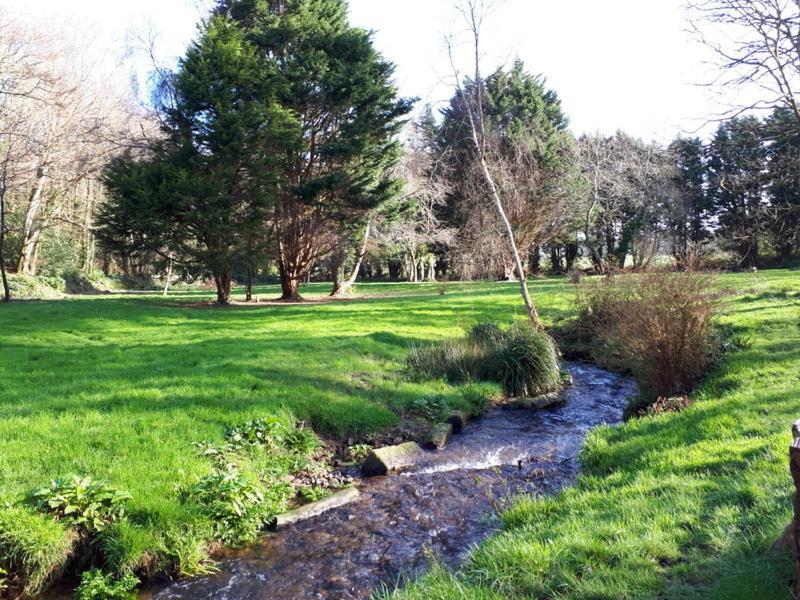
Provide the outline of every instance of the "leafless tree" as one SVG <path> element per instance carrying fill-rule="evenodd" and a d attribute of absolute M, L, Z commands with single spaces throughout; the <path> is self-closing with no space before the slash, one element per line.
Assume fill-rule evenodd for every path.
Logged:
<path fill-rule="evenodd" d="M 688 4 L 691 27 L 697 38 L 717 56 L 722 71 L 718 78 L 709 84 L 738 91 L 755 85 L 761 97 L 756 101 L 735 106 L 725 117 L 731 117 L 753 109 L 773 109 L 779 106 L 789 107 L 800 123 L 800 108 L 797 94 L 800 81 L 800 0 L 690 0 Z"/>
<path fill-rule="evenodd" d="M 541 327 L 541 322 L 535 305 L 528 290 L 526 275 L 511 221 L 506 210 L 506 201 L 502 196 L 502 192 L 497 183 L 497 174 L 493 172 L 490 156 L 490 140 L 485 127 L 485 120 L 483 94 L 483 82 L 481 68 L 481 33 L 488 7 L 486 0 L 460 0 L 458 6 L 464 18 L 471 36 L 474 62 L 474 72 L 473 77 L 474 93 L 468 95 L 462 83 L 462 77 L 456 65 L 453 55 L 453 43 L 448 44 L 452 66 L 458 93 L 461 97 L 465 106 L 471 135 L 471 141 L 475 148 L 479 171 L 487 188 L 498 217 L 501 221 L 517 275 L 524 306 L 532 321 L 536 326 Z"/>
<path fill-rule="evenodd" d="M 580 205 L 582 209 L 581 228 L 582 239 L 596 272 L 607 273 L 616 266 L 622 268 L 629 253 L 634 255 L 635 266 L 641 268 L 647 265 L 657 253 L 660 247 L 657 224 L 659 211 L 670 195 L 675 173 L 675 161 L 670 152 L 656 144 L 647 144 L 624 133 L 618 131 L 614 136 L 584 135 L 578 141 L 577 159 L 585 185 L 585 193 Z"/>

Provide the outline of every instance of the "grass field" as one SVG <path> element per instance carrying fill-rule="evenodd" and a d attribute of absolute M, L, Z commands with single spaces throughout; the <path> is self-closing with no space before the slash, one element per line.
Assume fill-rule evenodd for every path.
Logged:
<path fill-rule="evenodd" d="M 221 440 L 226 427 L 287 408 L 325 435 L 343 439 L 382 429 L 397 422 L 395 410 L 424 395 L 439 394 L 455 406 L 464 401 L 458 389 L 440 382 L 406 382 L 401 369 L 410 343 L 456 335 L 476 320 L 507 321 L 522 314 L 514 284 L 449 284 L 443 296 L 435 285 L 365 284 L 357 288 L 367 299 L 298 306 L 266 306 L 222 309 L 187 306 L 210 297 L 210 293 L 178 292 L 165 300 L 158 295 L 111 295 L 16 303 L 0 307 L 0 494 L 0 528 L 34 488 L 72 473 L 91 475 L 130 492 L 134 528 L 121 543 L 129 556 L 153 554 L 194 518 L 179 504 L 175 486 L 190 483 L 207 471 L 209 465 L 192 450 L 193 442 Z M 438 572 L 406 590 L 407 598 L 516 597 L 581 598 L 786 598 L 787 558 L 768 554 L 769 545 L 789 519 L 789 485 L 785 458 L 790 423 L 800 416 L 800 272 L 776 271 L 723 277 L 723 284 L 741 290 L 724 319 L 754 340 L 751 348 L 731 357 L 696 395 L 699 402 L 689 411 L 595 432 L 583 457 L 587 474 L 576 488 L 550 500 L 523 500 L 505 515 L 506 531 L 478 549 L 457 580 Z M 532 287 L 547 322 L 570 316 L 572 289 L 564 279 L 537 281 Z M 38 532 L 40 545 L 54 546 L 52 529 Z M 310 297 L 324 294 L 326 287 L 314 285 L 304 291 Z M 277 296 L 277 289 L 260 288 L 261 297 Z"/>

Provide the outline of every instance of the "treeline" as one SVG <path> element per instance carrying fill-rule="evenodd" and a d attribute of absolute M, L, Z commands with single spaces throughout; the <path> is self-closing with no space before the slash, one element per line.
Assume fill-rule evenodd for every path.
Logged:
<path fill-rule="evenodd" d="M 113 84 L 113 78 L 104 77 L 91 57 L 89 47 L 41 27 L 28 26 L 8 15 L 0 13 L 0 263 L 5 296 L 9 294 L 6 269 L 22 275 L 52 275 L 65 269 L 91 269 L 98 260 L 94 221 L 98 206 L 105 200 L 106 192 L 99 177 L 109 160 L 130 138 L 129 131 L 136 119 L 136 112 L 127 94 L 127 80 L 124 87 Z"/>
<path fill-rule="evenodd" d="M 20 274 L 53 274 L 68 269 L 189 280 L 213 278 L 219 303 L 229 303 L 234 282 L 244 283 L 249 300 L 253 282 L 279 277 L 284 300 L 298 300 L 301 282 L 311 278 L 333 281 L 332 294 L 344 294 L 357 278 L 423 280 L 519 277 L 512 250 L 482 168 L 487 168 L 510 225 L 525 273 L 646 269 L 666 257 L 679 269 L 693 269 L 714 258 L 745 269 L 766 259 L 792 260 L 800 244 L 799 172 L 800 128 L 792 110 L 779 108 L 766 119 L 747 116 L 722 122 L 710 143 L 682 137 L 665 147 L 624 134 L 572 136 L 558 95 L 519 61 L 484 78 L 468 78 L 440 112 L 425 108 L 414 122 L 407 122 L 414 101 L 400 98 L 392 82 L 393 67 L 375 50 L 369 33 L 349 25 L 343 0 L 219 0 L 174 71 L 159 70 L 149 111 L 136 110 L 123 94 L 107 92 L 57 45 L 63 43 L 9 25 L 2 28 L 2 188 L 1 263 Z"/>

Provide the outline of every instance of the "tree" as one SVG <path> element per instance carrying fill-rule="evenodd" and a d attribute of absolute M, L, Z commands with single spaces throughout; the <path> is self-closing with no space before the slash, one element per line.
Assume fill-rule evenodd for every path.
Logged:
<path fill-rule="evenodd" d="M 720 125 L 709 147 L 708 170 L 708 193 L 713 202 L 718 224 L 716 235 L 724 247 L 736 253 L 740 268 L 756 267 L 758 262 L 760 239 L 764 235 L 765 209 L 766 201 L 764 194 L 766 150 L 762 142 L 761 122 L 753 116 L 730 119 Z"/>
<path fill-rule="evenodd" d="M 253 239 L 263 236 L 279 185 L 281 158 L 287 140 L 296 140 L 300 135 L 293 115 L 278 102 L 276 70 L 245 37 L 238 22 L 226 16 L 215 16 L 205 24 L 197 41 L 193 43 L 175 73 L 168 74 L 162 83 L 159 105 L 163 136 L 149 141 L 146 156 L 130 154 L 110 165 L 105 180 L 113 198 L 102 214 L 105 236 L 169 258 L 180 257 L 202 266 L 213 274 L 219 304 L 230 303 L 233 267 L 252 251 Z"/>
<path fill-rule="evenodd" d="M 578 160 L 585 183 L 586 198 L 581 202 L 582 212 L 583 242 L 587 248 L 596 272 L 607 272 L 614 268 L 623 268 L 629 255 L 633 255 L 635 266 L 644 267 L 658 249 L 662 208 L 671 198 L 671 184 L 675 176 L 675 163 L 672 153 L 654 144 L 647 144 L 622 132 L 617 132 L 614 136 L 606 137 L 600 135 L 582 136 L 578 141 Z"/>
<path fill-rule="evenodd" d="M 767 159 L 766 185 L 769 196 L 770 205 L 767 216 L 767 235 L 779 258 L 783 260 L 789 260 L 800 246 L 800 126 L 789 109 L 781 107 L 776 109 L 765 122 L 762 129 Z"/>
<path fill-rule="evenodd" d="M 669 146 L 676 162 L 676 177 L 674 184 L 676 191 L 675 202 L 671 202 L 667 207 L 667 225 L 671 233 L 673 255 L 679 268 L 688 268 L 699 249 L 701 244 L 710 238 L 708 220 L 711 215 L 711 207 L 705 188 L 705 148 L 699 138 L 678 138 Z"/>
<path fill-rule="evenodd" d="M 742 87 L 756 86 L 762 96 L 756 102 L 738 106 L 733 113 L 734 117 L 752 109 L 773 109 L 779 107 L 787 107 L 800 124 L 800 110 L 797 93 L 800 76 L 800 4 L 797 0 L 692 0 L 689 5 L 694 30 L 700 40 L 717 55 L 723 74 L 714 84 L 732 88 L 739 94 Z M 709 25 L 707 33 L 702 30 L 702 24 Z"/>
<path fill-rule="evenodd" d="M 348 25 L 346 3 L 341 0 L 226 0 L 219 3 L 215 12 L 237 22 L 264 62 L 274 69 L 279 103 L 292 117 L 295 135 L 285 139 L 279 154 L 283 162 L 271 217 L 284 300 L 300 300 L 299 285 L 313 263 L 330 252 L 340 238 L 336 233 L 352 222 L 365 222 L 366 215 L 399 193 L 400 183 L 388 173 L 400 156 L 400 146 L 396 136 L 402 125 L 401 118 L 411 110 L 411 101 L 397 98 L 397 91 L 391 80 L 394 67 L 376 52 L 369 32 Z"/>

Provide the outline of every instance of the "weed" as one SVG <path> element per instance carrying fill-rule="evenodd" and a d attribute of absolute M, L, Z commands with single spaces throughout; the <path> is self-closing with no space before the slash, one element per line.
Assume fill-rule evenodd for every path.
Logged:
<path fill-rule="evenodd" d="M 114 575 L 105 573 L 99 569 L 92 569 L 83 573 L 81 577 L 81 582 L 75 592 L 75 600 L 136 600 L 135 590 L 140 582 L 137 578 L 129 574 L 124 575 L 118 578 Z"/>
<path fill-rule="evenodd" d="M 123 518 L 125 514 L 125 506 L 131 495 L 127 492 L 118 490 L 102 482 L 95 481 L 90 478 L 74 475 L 65 479 L 52 481 L 50 486 L 38 489 L 33 494 L 37 507 L 44 512 L 49 513 L 87 533 L 94 533 L 102 530 L 110 524 Z"/>

